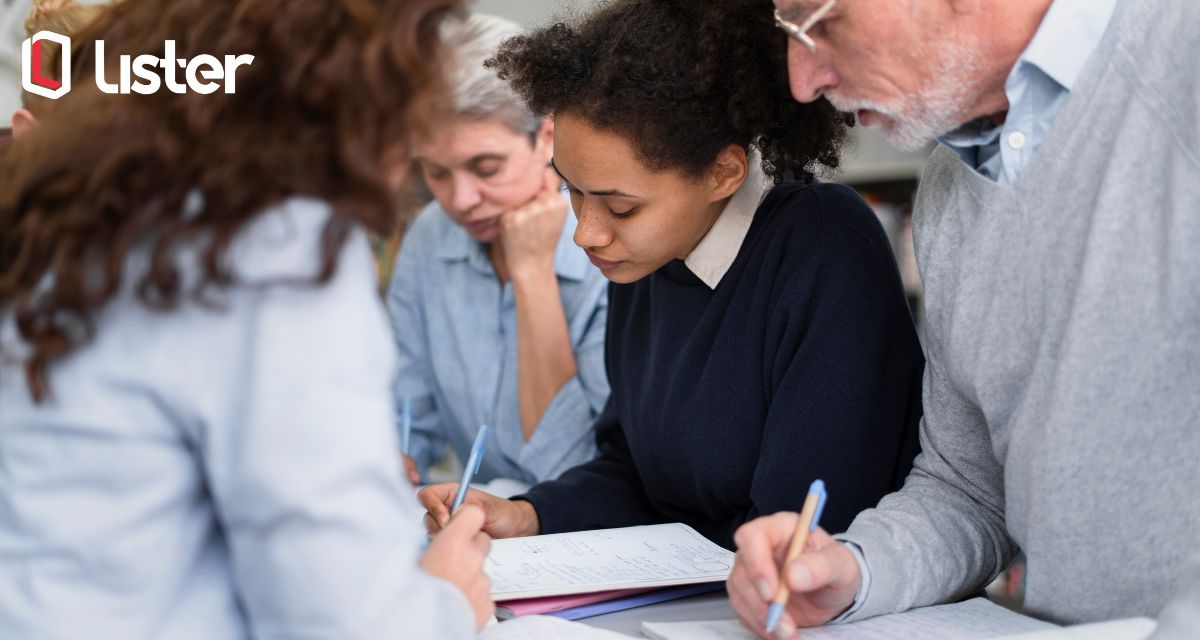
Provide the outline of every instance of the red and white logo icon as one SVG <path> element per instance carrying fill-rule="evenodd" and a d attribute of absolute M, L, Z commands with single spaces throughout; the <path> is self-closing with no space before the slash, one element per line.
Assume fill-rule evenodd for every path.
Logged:
<path fill-rule="evenodd" d="M 69 37 L 46 31 L 40 31 L 22 43 L 22 85 L 25 90 L 32 94 L 51 99 L 57 99 L 67 94 L 71 89 L 71 41 Z M 49 43 L 55 43 L 61 47 L 59 80 L 45 76 L 43 62 L 52 56 L 53 50 L 48 47 Z"/>

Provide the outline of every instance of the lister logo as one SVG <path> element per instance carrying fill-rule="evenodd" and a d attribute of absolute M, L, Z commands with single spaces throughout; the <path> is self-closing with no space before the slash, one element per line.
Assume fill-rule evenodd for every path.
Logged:
<path fill-rule="evenodd" d="M 118 58 L 116 83 L 106 78 L 105 43 L 98 40 L 95 44 L 95 84 L 102 92 L 112 94 L 153 94 L 164 86 L 173 93 L 182 94 L 191 91 L 202 94 L 211 94 L 221 89 L 228 94 L 236 93 L 236 73 L 239 68 L 253 64 L 254 55 L 225 55 L 223 61 L 214 55 L 202 54 L 188 60 L 175 58 L 175 40 L 164 41 L 164 57 L 146 54 L 136 56 L 122 55 Z M 40 31 L 22 44 L 23 87 L 32 94 L 54 99 L 61 97 L 71 90 L 70 38 L 47 31 Z M 53 42 L 61 47 L 61 59 L 60 80 L 45 77 L 43 62 L 51 57 L 46 48 L 46 42 Z"/>
<path fill-rule="evenodd" d="M 71 38 L 47 31 L 41 31 L 24 41 L 22 45 L 22 83 L 23 89 L 35 95 L 52 99 L 57 99 L 69 92 L 71 88 L 70 66 Z M 57 43 L 61 48 L 61 62 L 59 81 L 44 75 L 43 61 L 50 58 L 51 53 L 46 46 L 48 42 Z"/>

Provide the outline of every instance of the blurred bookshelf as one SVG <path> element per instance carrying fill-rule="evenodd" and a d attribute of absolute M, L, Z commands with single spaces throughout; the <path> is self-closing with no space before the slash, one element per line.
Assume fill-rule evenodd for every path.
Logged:
<path fill-rule="evenodd" d="M 843 153 L 842 167 L 829 177 L 855 189 L 875 212 L 891 243 L 914 321 L 923 340 L 923 290 L 913 250 L 912 225 L 913 202 L 926 160 L 933 146 L 914 152 L 901 152 L 892 147 L 878 130 L 859 126 L 851 129 L 851 139 Z"/>

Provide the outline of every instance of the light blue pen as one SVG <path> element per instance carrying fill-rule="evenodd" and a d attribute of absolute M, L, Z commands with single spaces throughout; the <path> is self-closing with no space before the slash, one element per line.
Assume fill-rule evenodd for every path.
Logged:
<path fill-rule="evenodd" d="M 485 423 L 480 428 L 474 441 L 467 461 L 464 466 L 463 475 L 450 511 L 451 515 L 459 508 L 465 499 L 470 485 L 482 462 L 484 451 L 484 447 L 489 428 Z"/>
<path fill-rule="evenodd" d="M 783 567 L 787 567 L 802 553 L 810 533 L 816 529 L 827 498 L 824 482 L 818 478 L 811 485 L 794 532 Z M 776 595 L 769 607 L 765 628 L 768 633 L 772 633 L 778 625 L 790 594 L 780 571 L 780 583 Z"/>
<path fill-rule="evenodd" d="M 411 457 L 410 448 L 412 421 L 411 398 L 406 396 L 403 401 L 401 431 L 400 436 L 401 451 L 405 455 Z"/>

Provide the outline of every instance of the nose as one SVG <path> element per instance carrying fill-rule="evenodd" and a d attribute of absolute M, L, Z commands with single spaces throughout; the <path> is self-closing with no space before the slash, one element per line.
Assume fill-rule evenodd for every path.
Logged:
<path fill-rule="evenodd" d="M 612 243 L 613 236 L 603 220 L 597 206 L 589 206 L 588 200 L 584 199 L 577 208 L 576 213 L 578 222 L 573 237 L 574 244 L 586 250 L 605 247 Z"/>
<path fill-rule="evenodd" d="M 823 57 L 819 49 L 815 54 L 798 43 L 789 39 L 788 62 L 789 83 L 793 97 L 798 101 L 804 103 L 813 102 L 822 96 L 825 91 L 836 86 L 839 79 L 833 69 Z"/>
<path fill-rule="evenodd" d="M 470 177 L 456 174 L 453 178 L 451 187 L 452 193 L 450 201 L 451 207 L 454 211 L 466 213 L 478 206 L 482 200 L 482 195 L 478 187 Z"/>

